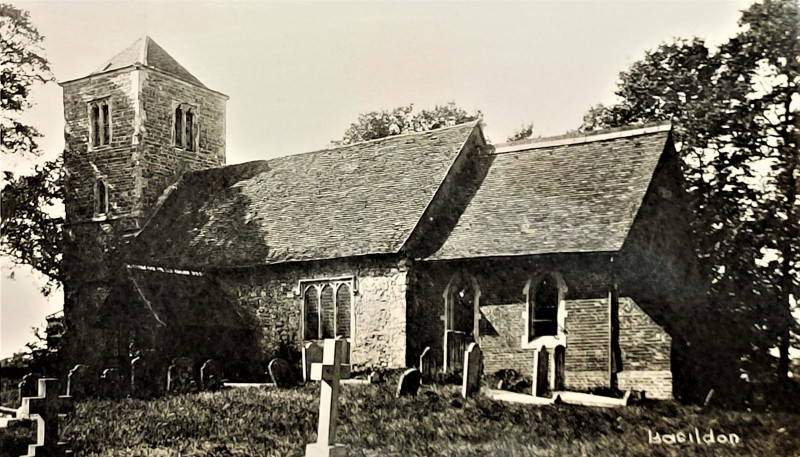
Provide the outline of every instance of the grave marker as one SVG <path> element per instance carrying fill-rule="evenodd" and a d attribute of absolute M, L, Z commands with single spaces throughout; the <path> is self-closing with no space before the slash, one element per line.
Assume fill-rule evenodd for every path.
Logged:
<path fill-rule="evenodd" d="M 291 367 L 287 361 L 282 359 L 276 358 L 271 361 L 268 366 L 268 372 L 272 380 L 276 387 L 283 388 L 294 386 L 296 384 L 294 375 L 292 371 Z"/>
<path fill-rule="evenodd" d="M 38 381 L 38 396 L 23 398 L 17 417 L 30 418 L 37 415 L 37 443 L 29 446 L 28 456 L 50 456 L 65 455 L 65 443 L 59 441 L 59 416 L 65 414 L 71 407 L 71 397 L 58 395 L 57 389 L 59 381 L 53 378 L 43 378 Z"/>
<path fill-rule="evenodd" d="M 303 376 L 303 381 L 307 382 L 311 381 L 311 368 L 313 363 L 321 363 L 323 359 L 323 351 L 320 346 L 312 342 L 308 342 L 303 345 L 302 352 Z"/>
<path fill-rule="evenodd" d="M 152 353 L 149 354 L 145 352 L 134 358 L 131 362 L 131 395 L 137 398 L 151 398 L 158 395 L 164 379 L 159 377 L 163 375 L 163 366 Z"/>
<path fill-rule="evenodd" d="M 94 382 L 93 377 L 88 365 L 80 364 L 76 364 L 69 372 L 67 382 L 67 395 L 74 399 L 83 399 L 90 395 L 93 391 Z"/>
<path fill-rule="evenodd" d="M 214 359 L 209 359 L 201 366 L 200 375 L 201 389 L 215 391 L 219 389 L 222 385 L 222 371 L 218 363 Z"/>
<path fill-rule="evenodd" d="M 167 377 L 167 393 L 187 393 L 196 390 L 196 383 L 194 379 L 194 363 L 192 359 L 187 357 L 177 357 L 172 359 L 172 362 L 168 368 Z"/>
<path fill-rule="evenodd" d="M 436 362 L 434 358 L 433 352 L 430 347 L 426 347 L 420 356 L 419 369 L 421 373 L 423 381 L 427 383 L 431 381 L 435 373 L 436 369 Z"/>
<path fill-rule="evenodd" d="M 21 405 L 23 397 L 33 397 L 37 395 L 37 385 L 38 375 L 31 373 L 27 373 L 29 374 L 24 375 L 18 385 L 18 401 Z"/>
<path fill-rule="evenodd" d="M 316 443 L 311 443 L 306 446 L 306 457 L 345 457 L 347 453 L 347 446 L 335 443 L 338 413 L 339 380 L 349 378 L 350 366 L 341 363 L 345 358 L 345 353 L 349 352 L 348 342 L 342 339 L 325 339 L 322 363 L 313 363 L 311 369 L 311 379 L 321 381 L 320 406 L 320 412 L 318 428 L 318 438 Z"/>
<path fill-rule="evenodd" d="M 462 388 L 462 397 L 466 398 L 478 392 L 480 388 L 482 365 L 482 352 L 479 346 L 473 342 L 469 346 L 464 355 L 464 362 Z"/>
<path fill-rule="evenodd" d="M 421 372 L 415 368 L 408 368 L 401 376 L 398 381 L 396 396 L 398 398 L 402 396 L 416 396 L 420 386 L 422 378 Z"/>
<path fill-rule="evenodd" d="M 102 373 L 100 377 L 100 391 L 103 398 L 112 398 L 117 399 L 123 396 L 122 376 L 118 368 L 107 368 Z"/>

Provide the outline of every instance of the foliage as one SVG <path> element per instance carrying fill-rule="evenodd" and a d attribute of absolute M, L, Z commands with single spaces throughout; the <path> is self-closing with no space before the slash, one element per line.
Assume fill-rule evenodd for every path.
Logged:
<path fill-rule="evenodd" d="M 413 104 L 397 107 L 391 110 L 374 111 L 359 115 L 358 122 L 351 124 L 344 135 L 341 144 L 349 144 L 362 141 L 366 141 L 405 133 L 427 131 L 477 120 L 483 118 L 480 110 L 470 114 L 465 110 L 457 106 L 453 100 L 444 105 L 437 105 L 432 109 L 427 109 L 414 113 Z"/>
<path fill-rule="evenodd" d="M 710 291 L 710 313 L 728 316 L 727 326 L 706 330 L 705 338 L 727 354 L 729 380 L 739 379 L 741 369 L 750 379 L 767 371 L 773 363 L 768 351 L 777 345 L 781 351 L 777 375 L 785 377 L 788 370 L 788 350 L 792 326 L 797 332 L 797 324 L 791 316 L 790 293 L 800 297 L 800 272 L 798 268 L 798 171 L 798 112 L 800 105 L 797 90 L 800 80 L 800 50 L 798 4 L 791 0 L 769 0 L 754 4 L 742 13 L 739 32 L 716 50 L 697 38 L 664 43 L 621 74 L 617 92 L 619 102 L 611 106 L 596 105 L 586 114 L 581 131 L 671 119 L 685 165 L 684 172 L 697 216 L 694 225 L 702 272 L 708 279 Z"/>
<path fill-rule="evenodd" d="M 61 262 L 62 254 L 62 218 L 53 214 L 58 212 L 56 208 L 63 199 L 63 162 L 59 159 L 38 165 L 31 176 L 16 176 L 10 171 L 4 171 L 2 194 L 2 218 L 0 224 L 0 253 L 19 265 L 28 265 L 46 276 L 48 280 L 42 292 L 46 295 L 62 280 Z M 0 4 L 0 72 L 2 76 L 1 94 L 2 130 L 2 143 L 3 153 L 22 155 L 37 155 L 41 153 L 36 142 L 40 134 L 35 128 L 20 121 L 19 115 L 31 106 L 28 96 L 35 85 L 52 81 L 47 60 L 42 55 L 41 43 L 43 38 L 29 20 L 29 13 L 9 5 Z"/>
<path fill-rule="evenodd" d="M 800 419 L 793 413 L 757 413 L 699 409 L 668 402 L 646 402 L 625 408 L 609 409 L 568 406 L 538 406 L 501 403 L 482 396 L 463 400 L 457 387 L 426 386 L 417 397 L 394 398 L 394 384 L 343 386 L 340 400 L 338 441 L 350 446 L 350 456 L 412 456 L 591 455 L 615 455 L 621 457 L 643 455 L 692 455 L 742 456 L 757 455 L 793 455 L 800 452 Z M 232 455 L 301 456 L 307 443 L 315 441 L 318 415 L 319 385 L 308 385 L 295 389 L 240 389 L 211 393 L 190 394 L 147 401 L 128 399 L 120 401 L 89 400 L 78 403 L 64 430 L 64 436 L 76 455 L 183 456 L 228 456 Z M 739 446 L 686 445 L 681 447 L 648 445 L 647 431 L 672 432 L 695 428 L 706 434 L 710 427 L 717 433 L 736 433 L 743 439 Z M 0 433 L 0 448 L 7 449 L 5 439 Z"/>
<path fill-rule="evenodd" d="M 41 43 L 43 38 L 29 20 L 29 13 L 7 4 L 0 4 L 0 82 L 0 135 L 4 153 L 40 153 L 35 138 L 40 136 L 36 129 L 21 122 L 16 115 L 30 107 L 29 94 L 34 85 L 52 80 L 47 60 L 42 55 Z"/>
<path fill-rule="evenodd" d="M 525 124 L 520 127 L 520 129 L 516 131 L 511 135 L 507 137 L 507 141 L 510 142 L 522 140 L 530 138 L 533 134 L 533 123 L 528 123 L 530 124 Z"/>

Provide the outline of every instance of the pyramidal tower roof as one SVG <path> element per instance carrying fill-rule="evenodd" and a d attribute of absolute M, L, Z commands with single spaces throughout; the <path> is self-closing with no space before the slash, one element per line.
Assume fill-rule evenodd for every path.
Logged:
<path fill-rule="evenodd" d="M 144 66 L 155 69 L 168 74 L 182 80 L 205 88 L 206 86 L 202 83 L 190 73 L 153 40 L 148 36 L 143 36 L 127 48 L 116 55 L 95 70 L 92 74 L 98 74 L 107 72 L 136 65 Z"/>

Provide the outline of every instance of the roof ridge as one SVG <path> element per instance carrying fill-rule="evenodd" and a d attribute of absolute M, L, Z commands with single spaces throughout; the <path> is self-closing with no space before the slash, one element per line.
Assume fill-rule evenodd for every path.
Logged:
<path fill-rule="evenodd" d="M 502 143 L 495 145 L 496 154 L 552 147 L 565 145 L 589 143 L 636 136 L 668 131 L 672 130 L 672 123 L 669 121 L 661 121 L 633 127 L 629 126 L 606 129 L 583 133 L 577 133 L 567 134 L 523 140 L 512 142 Z"/>
<path fill-rule="evenodd" d="M 482 121 L 480 118 L 475 120 L 461 123 L 449 126 L 440 127 L 429 130 L 408 132 L 395 135 L 390 135 L 369 140 L 364 140 L 352 143 L 344 144 L 334 147 L 327 148 L 324 150 L 330 150 L 343 148 L 366 143 L 382 141 L 390 139 L 400 138 L 415 135 L 431 134 L 440 131 L 463 127 L 469 124 L 476 124 Z M 308 151 L 311 152 L 318 152 L 316 151 Z"/>

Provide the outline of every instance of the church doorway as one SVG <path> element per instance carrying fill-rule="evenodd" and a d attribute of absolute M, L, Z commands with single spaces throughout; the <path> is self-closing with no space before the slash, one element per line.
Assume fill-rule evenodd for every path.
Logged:
<path fill-rule="evenodd" d="M 480 292 L 477 282 L 472 276 L 466 273 L 457 273 L 450 281 L 444 293 L 445 305 L 445 311 L 444 320 L 445 324 L 444 343 L 444 372 L 457 372 L 463 369 L 464 353 L 470 342 L 477 342 L 478 334 L 476 317 L 478 313 Z"/>

